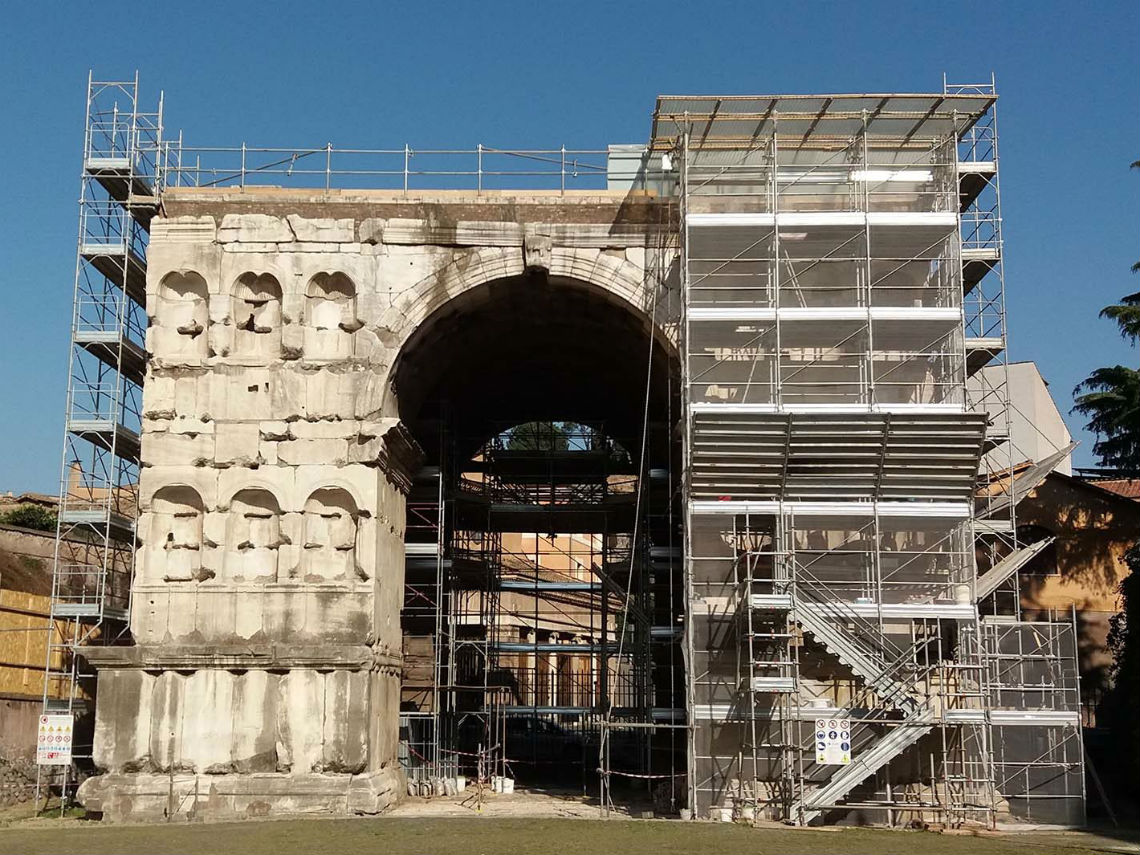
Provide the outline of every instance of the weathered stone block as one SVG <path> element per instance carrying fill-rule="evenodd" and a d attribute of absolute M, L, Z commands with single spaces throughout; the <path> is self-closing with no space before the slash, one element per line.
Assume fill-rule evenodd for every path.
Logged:
<path fill-rule="evenodd" d="M 380 218 L 368 218 L 361 221 L 358 228 L 359 239 L 361 243 L 368 244 L 378 244 L 382 242 L 383 229 L 385 221 Z"/>
<path fill-rule="evenodd" d="M 280 771 L 278 767 L 276 721 L 278 716 L 276 683 L 279 678 L 262 670 L 250 670 L 241 675 L 235 683 L 232 698 L 233 722 L 231 734 L 230 758 L 234 771 L 240 773 L 272 773 Z"/>
<path fill-rule="evenodd" d="M 286 217 L 289 224 L 297 241 L 306 242 L 350 242 L 354 240 L 354 222 L 351 218 L 345 219 L 320 218 L 310 219 L 291 214 Z"/>
<path fill-rule="evenodd" d="M 320 771 L 338 773 L 359 773 L 364 771 L 367 760 L 368 711 L 368 672 L 335 671 L 325 675 L 324 688 L 324 721 Z"/>
<path fill-rule="evenodd" d="M 172 770 L 181 771 L 179 761 L 182 756 L 182 740 L 183 688 L 186 679 L 183 675 L 167 671 L 159 674 L 153 683 L 151 704 L 152 714 L 149 736 L 149 753 L 157 770 L 167 772 Z"/>
<path fill-rule="evenodd" d="M 295 421 L 290 426 L 290 432 L 293 438 L 298 440 L 321 439 L 347 439 L 355 437 L 359 431 L 358 424 L 355 420 L 324 420 L 320 421 Z"/>
<path fill-rule="evenodd" d="M 348 442 L 343 439 L 321 439 L 299 440 L 278 443 L 278 458 L 280 462 L 289 465 L 317 464 L 342 465 L 348 462 Z"/>
<path fill-rule="evenodd" d="M 116 771 L 136 771 L 145 769 L 150 760 L 151 689 L 152 677 L 141 671 L 131 670 L 105 670 L 98 674 L 98 695 L 108 698 L 106 703 L 100 702 L 96 711 L 95 762 L 100 768 Z"/>
<path fill-rule="evenodd" d="M 206 434 L 180 434 L 163 432 L 150 434 L 143 437 L 141 447 L 141 461 L 144 466 L 171 466 L 196 465 L 204 461 L 214 461 L 214 437 Z"/>
<path fill-rule="evenodd" d="M 220 464 L 250 465 L 259 461 L 258 453 L 260 437 L 260 431 L 258 423 L 222 423 L 217 426 L 216 432 L 214 460 Z"/>
<path fill-rule="evenodd" d="M 185 712 L 182 718 L 182 746 L 185 753 L 179 764 L 200 773 L 217 774 L 233 771 L 231 748 L 233 721 L 233 685 L 238 675 L 228 671 L 205 669 L 194 672 L 184 681 L 184 696 Z"/>
<path fill-rule="evenodd" d="M 234 242 L 257 242 L 272 243 L 293 241 L 294 235 L 288 223 L 277 217 L 258 214 L 228 214 L 223 217 L 221 224 L 217 230 L 217 242 L 224 244 Z"/>

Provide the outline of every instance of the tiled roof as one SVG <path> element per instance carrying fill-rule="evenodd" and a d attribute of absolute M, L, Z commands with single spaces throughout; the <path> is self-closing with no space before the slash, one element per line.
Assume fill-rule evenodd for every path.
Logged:
<path fill-rule="evenodd" d="M 1099 479 L 1088 482 L 1094 485 L 1101 488 L 1125 497 L 1140 501 L 1140 479 Z"/>

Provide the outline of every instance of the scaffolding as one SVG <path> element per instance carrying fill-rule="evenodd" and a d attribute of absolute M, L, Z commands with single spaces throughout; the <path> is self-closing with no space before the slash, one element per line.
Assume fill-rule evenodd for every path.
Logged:
<path fill-rule="evenodd" d="M 76 651 L 81 644 L 117 642 L 127 631 L 140 458 L 147 236 L 164 188 L 281 186 L 397 190 L 628 189 L 679 201 L 680 283 L 680 468 L 650 468 L 646 437 L 659 430 L 672 450 L 674 412 L 636 437 L 611 437 L 599 426 L 574 428 L 563 448 L 541 423 L 525 448 L 515 441 L 518 425 L 490 425 L 481 437 L 459 437 L 441 405 L 433 462 L 414 478 L 407 504 L 400 760 L 420 793 L 461 775 L 500 780 L 547 763 L 576 765 L 584 789 L 595 774 L 604 807 L 618 785 L 644 785 L 670 809 L 811 824 L 854 811 L 880 822 L 993 823 L 1005 815 L 1063 824 L 1081 819 L 1084 799 L 1074 620 L 1022 621 L 1017 573 L 1047 542 L 1019 542 L 1015 506 L 1065 454 L 1024 462 L 1011 441 L 995 83 L 952 85 L 935 94 L 660 97 L 649 146 L 586 150 L 266 148 L 194 148 L 163 138 L 162 111 L 140 111 L 137 78 L 129 82 L 88 82 L 71 354 L 56 552 L 44 711 L 80 714 L 74 766 L 63 771 L 63 794 L 91 761 L 90 677 Z M 841 733 L 841 761 L 820 747 Z"/>
<path fill-rule="evenodd" d="M 662 470 L 639 482 L 636 464 L 622 447 L 595 426 L 533 423 L 501 429 L 466 462 L 456 442 L 442 444 L 449 460 L 422 472 L 425 489 L 410 501 L 404 627 L 406 649 L 417 625 L 433 624 L 431 687 L 405 679 L 403 720 L 405 735 L 402 757 L 409 775 L 427 792 L 433 781 L 462 774 L 484 780 L 498 776 L 580 787 L 585 794 L 597 783 L 603 805 L 626 777 L 654 782 L 677 775 L 668 739 L 654 746 L 654 733 L 674 727 L 678 709 L 658 707 L 657 700 L 669 698 L 677 628 L 661 615 L 676 603 L 668 591 L 674 556 L 668 546 L 652 546 L 653 535 L 667 537 L 666 526 L 650 521 L 649 509 L 668 506 Z M 633 525 L 638 506 L 647 512 L 643 525 Z M 434 561 L 435 581 L 428 585 L 428 560 Z M 417 659 L 411 668 L 426 674 L 426 666 Z M 422 656 L 428 643 L 412 641 Z"/>
<path fill-rule="evenodd" d="M 97 81 L 88 77 L 79 206 L 79 225 L 59 507 L 51 599 L 51 625 L 43 700 L 44 713 L 76 715 L 72 765 L 57 768 L 38 766 L 37 797 L 44 786 L 59 786 L 64 802 L 81 774 L 91 768 L 93 674 L 87 670 L 78 651 L 82 644 L 113 644 L 126 633 L 134 555 L 141 425 L 141 391 L 145 369 L 145 253 L 150 222 L 157 211 L 163 150 L 161 94 L 156 111 L 146 112 L 140 105 L 137 74 L 131 81 Z"/>
<path fill-rule="evenodd" d="M 686 639 L 690 721 L 689 804 L 700 817 L 723 812 L 809 824 L 855 810 L 881 822 L 993 823 L 1014 778 L 1015 758 L 993 759 L 991 726 L 998 719 L 1039 732 L 1046 721 L 1001 687 L 1005 672 L 993 667 L 995 629 L 979 615 L 979 604 L 1016 573 L 1004 565 L 979 587 L 973 534 L 983 549 L 999 537 L 1017 551 L 1014 507 L 1019 497 L 1009 460 L 1008 395 L 999 371 L 985 387 L 967 382 L 987 362 L 1005 358 L 1005 325 L 994 86 L 949 86 L 933 95 L 660 97 L 650 149 L 679 164 L 683 238 L 685 460 L 687 497 L 686 592 L 691 614 Z M 1053 751 L 1031 760 L 1071 769 L 1073 752 Z M 1002 619 L 1015 635 L 1021 624 L 1015 595 Z M 828 734 L 842 738 L 842 759 L 823 756 Z M 1072 723 L 1074 708 L 1050 713 Z M 1009 547 L 981 569 L 995 568 Z"/>

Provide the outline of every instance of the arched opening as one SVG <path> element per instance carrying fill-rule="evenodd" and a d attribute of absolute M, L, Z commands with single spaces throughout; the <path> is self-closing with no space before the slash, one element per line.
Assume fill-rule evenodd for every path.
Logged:
<path fill-rule="evenodd" d="M 239 356 L 254 356 L 265 359 L 274 359 L 280 356 L 281 348 L 282 304 L 282 289 L 276 278 L 270 274 L 247 272 L 239 277 L 234 286 L 232 302 L 232 315 L 234 326 L 234 353 Z"/>
<path fill-rule="evenodd" d="M 307 358 L 325 360 L 347 359 L 353 357 L 353 333 L 361 327 L 356 311 L 356 289 L 351 279 L 343 273 L 318 273 L 310 281 L 306 289 L 304 313 L 304 353 Z"/>
<path fill-rule="evenodd" d="M 200 360 L 209 355 L 206 331 L 209 323 L 208 288 L 202 276 L 192 271 L 169 273 L 161 280 L 158 291 L 158 308 L 156 313 L 155 334 L 164 336 L 164 340 L 156 343 L 155 350 L 163 354 L 164 358 Z"/>
<path fill-rule="evenodd" d="M 278 575 L 279 549 L 283 542 L 281 528 L 281 510 L 277 499 L 266 489 L 250 488 L 238 491 L 231 500 L 226 529 L 225 573 L 228 581 L 241 582 L 276 582 Z"/>
<path fill-rule="evenodd" d="M 600 758 L 610 773 L 604 795 L 647 802 L 665 788 L 665 804 L 671 802 L 672 775 L 684 774 L 682 718 L 680 513 L 677 507 L 676 365 L 670 344 L 642 313 L 601 289 L 576 280 L 526 275 L 482 284 L 449 301 L 421 324 L 405 344 L 394 368 L 393 387 L 399 412 L 429 456 L 409 496 L 404 631 L 405 674 L 401 718 L 404 758 L 412 778 L 487 770 L 525 785 L 560 786 L 598 793 Z"/>
<path fill-rule="evenodd" d="M 356 551 L 358 510 L 354 501 L 347 491 L 339 488 L 325 488 L 314 491 L 304 505 L 301 559 L 301 577 L 303 581 L 319 582 L 348 580 L 357 575 Z"/>
<path fill-rule="evenodd" d="M 146 551 L 147 560 L 154 563 L 144 570 L 149 577 L 167 582 L 200 581 L 212 577 L 214 573 L 203 569 L 202 554 L 204 506 L 201 498 L 194 488 L 182 485 L 171 485 L 159 489 L 154 495 L 146 525 L 148 534 L 144 536 L 144 543 L 151 548 Z"/>

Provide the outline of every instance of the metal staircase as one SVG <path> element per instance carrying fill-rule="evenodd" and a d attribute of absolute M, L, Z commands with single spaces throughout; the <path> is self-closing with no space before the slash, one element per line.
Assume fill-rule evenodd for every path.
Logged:
<path fill-rule="evenodd" d="M 755 578 L 756 568 L 773 555 L 755 554 L 745 556 L 749 641 L 755 635 L 775 639 L 781 614 L 811 636 L 861 681 L 867 700 L 854 705 L 875 710 L 864 722 L 886 726 L 886 733 L 879 737 L 864 727 L 850 765 L 839 768 L 825 783 L 810 792 L 802 789 L 788 802 L 788 816 L 805 825 L 820 820 L 823 812 L 933 729 L 935 717 L 930 690 L 934 668 L 920 664 L 925 638 L 902 648 L 884 635 L 877 624 L 857 612 L 798 561 L 790 560 L 794 578 Z M 753 693 L 778 693 L 785 707 L 789 692 L 798 691 L 796 662 L 790 658 L 773 661 L 758 659 L 750 643 L 749 652 Z M 852 718 L 852 710 L 829 711 L 829 717 Z M 755 632 L 756 614 L 771 634 Z M 758 582 L 772 593 L 752 593 Z M 755 677 L 755 673 L 779 672 L 777 676 Z"/>
<path fill-rule="evenodd" d="M 791 804 L 791 814 L 804 825 L 819 821 L 824 810 L 844 798 L 857 786 L 932 730 L 935 723 L 930 690 L 934 668 L 921 662 L 920 650 L 927 641 L 921 638 L 908 648 L 901 647 L 886 637 L 879 625 L 858 614 L 849 603 L 832 593 L 827 585 L 814 577 L 806 567 L 796 561 L 793 612 L 795 621 L 862 681 L 864 690 L 875 697 L 855 705 L 877 709 L 875 720 L 887 723 L 887 732 L 880 738 L 871 738 L 853 754 L 851 764 L 840 768 L 825 784 L 810 792 L 802 791 Z M 849 719 L 851 710 L 835 714 Z M 902 714 L 900 719 L 889 720 L 896 713 Z"/>
<path fill-rule="evenodd" d="M 821 820 L 824 810 L 842 799 L 853 789 L 919 740 L 934 728 L 933 714 L 926 708 L 916 707 L 905 720 L 890 728 L 882 738 L 874 742 L 871 747 L 856 754 L 850 765 L 841 768 L 826 784 L 798 800 L 794 806 L 795 813 L 800 816 L 802 824 L 808 825 Z"/>
<path fill-rule="evenodd" d="M 885 658 L 885 652 L 869 645 L 863 636 L 852 631 L 850 617 L 820 601 L 801 598 L 796 603 L 795 616 L 800 625 L 841 662 L 863 681 L 865 688 L 882 701 L 896 703 L 900 708 L 913 709 L 916 703 L 908 693 L 910 686 L 898 678 L 896 671 L 904 667 L 905 652 L 899 651 L 891 662 Z"/>

